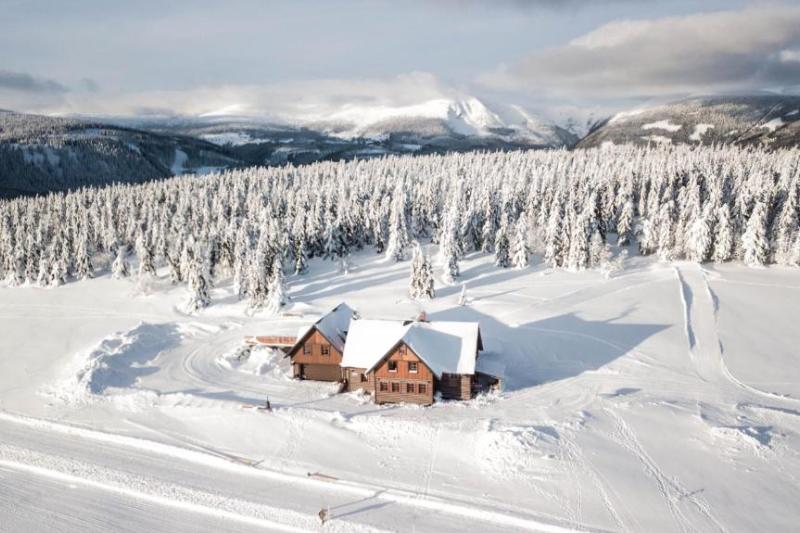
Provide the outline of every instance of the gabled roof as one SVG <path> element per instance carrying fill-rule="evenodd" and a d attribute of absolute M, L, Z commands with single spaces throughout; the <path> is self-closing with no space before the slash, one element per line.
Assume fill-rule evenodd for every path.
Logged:
<path fill-rule="evenodd" d="M 341 352 L 345 350 L 345 342 L 348 336 L 348 331 L 351 319 L 357 316 L 357 313 L 345 303 L 341 303 L 324 315 L 312 325 L 303 328 L 298 332 L 297 341 L 288 354 L 292 354 L 304 340 L 307 335 L 315 329 L 329 341 L 334 348 Z"/>
<path fill-rule="evenodd" d="M 443 373 L 474 374 L 477 350 L 482 349 L 478 322 L 407 322 L 376 320 L 354 320 L 351 325 L 341 365 L 345 367 L 364 368 L 370 373 L 389 353 L 400 342 L 406 343 L 439 378 Z"/>
<path fill-rule="evenodd" d="M 371 367 L 403 337 L 408 328 L 404 322 L 391 320 L 382 320 L 360 319 L 351 323 L 341 365 L 343 367 L 362 368 L 366 369 Z"/>

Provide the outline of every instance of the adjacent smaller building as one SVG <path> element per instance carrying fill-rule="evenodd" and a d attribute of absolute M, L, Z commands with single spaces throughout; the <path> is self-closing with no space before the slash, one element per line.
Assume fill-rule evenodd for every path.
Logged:
<path fill-rule="evenodd" d="M 310 326 L 300 331 L 294 344 L 287 353 L 287 357 L 291 358 L 293 369 L 293 377 L 301 379 L 338 382 L 343 380 L 341 365 L 345 345 L 351 320 L 357 317 L 356 311 L 343 303 L 337 306 Z"/>

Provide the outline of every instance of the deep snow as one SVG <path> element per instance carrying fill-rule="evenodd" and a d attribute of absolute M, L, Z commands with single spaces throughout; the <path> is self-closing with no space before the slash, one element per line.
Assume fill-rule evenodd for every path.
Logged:
<path fill-rule="evenodd" d="M 797 362 L 796 314 L 800 282 L 798 269 L 658 263 L 652 258 L 633 257 L 624 272 L 606 281 L 596 272 L 571 273 L 533 266 L 521 271 L 497 269 L 489 256 L 472 255 L 462 262 L 458 286 L 438 286 L 435 300 L 419 304 L 406 298 L 409 262 L 394 264 L 364 252 L 345 276 L 331 262 L 313 261 L 308 275 L 288 278 L 292 302 L 283 317 L 249 316 L 226 283 L 213 290 L 214 305 L 194 317 L 179 312 L 185 289 L 171 287 L 163 276 L 146 288 L 106 276 L 53 289 L 0 287 L 0 445 L 0 523 L 18 527 L 38 504 L 58 518 L 104 493 L 110 501 L 107 514 L 94 507 L 86 515 L 103 524 L 136 523 L 151 530 L 153 513 L 163 513 L 165 529 L 172 521 L 196 519 L 197 525 L 230 523 L 232 528 L 311 528 L 320 507 L 331 506 L 330 529 L 442 530 L 561 529 L 631 531 L 790 531 L 800 517 L 796 504 L 800 491 L 800 366 Z M 361 394 L 335 394 L 335 384 L 291 381 L 288 361 L 270 350 L 240 351 L 246 334 L 293 334 L 343 300 L 368 318 L 410 318 L 424 309 L 432 320 L 479 320 L 487 352 L 480 357 L 504 371 L 504 392 L 465 402 L 442 402 L 433 406 L 375 406 Z M 42 486 L 39 499 L 29 500 L 19 483 Z M 462 281 L 467 285 L 468 306 L 457 305 Z M 70 521 L 64 529 L 78 531 L 80 522 Z M 269 398 L 273 411 L 258 409 Z"/>

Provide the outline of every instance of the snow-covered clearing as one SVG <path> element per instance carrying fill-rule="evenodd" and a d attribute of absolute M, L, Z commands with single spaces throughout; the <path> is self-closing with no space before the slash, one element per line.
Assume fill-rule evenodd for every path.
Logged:
<path fill-rule="evenodd" d="M 186 289 L 169 286 L 165 272 L 145 292 L 135 283 L 102 277 L 53 289 L 0 288 L 0 529 L 131 530 L 307 530 L 319 528 L 316 512 L 328 506 L 332 517 L 325 530 L 516 531 L 790 531 L 797 524 L 800 492 L 800 367 L 797 363 L 796 307 L 800 290 L 800 270 L 777 267 L 751 270 L 739 265 L 710 266 L 633 257 L 624 272 L 606 281 L 597 272 L 555 272 L 538 264 L 523 270 L 497 269 L 491 256 L 472 254 L 460 264 L 469 304 L 458 306 L 460 286 L 437 286 L 437 298 L 424 304 L 407 299 L 409 262 L 388 263 L 368 251 L 355 256 L 349 274 L 340 274 L 333 263 L 314 259 L 307 275 L 288 278 L 292 301 L 284 317 L 249 316 L 226 281 L 211 292 L 215 304 L 193 317 L 178 311 Z M 292 335 L 341 300 L 372 318 L 409 318 L 424 308 L 432 320 L 479 320 L 487 352 L 481 355 L 504 369 L 504 392 L 466 402 L 437 403 L 433 407 L 375 405 L 360 394 L 336 394 L 335 384 L 292 381 L 287 360 L 268 349 L 240 350 L 246 334 Z M 269 397 L 273 411 L 258 409 Z"/>
<path fill-rule="evenodd" d="M 664 130 L 670 132 L 675 132 L 680 130 L 683 126 L 679 124 L 674 124 L 668 119 L 662 120 L 642 125 L 642 129 L 647 130 L 653 129 L 657 129 Z"/>
<path fill-rule="evenodd" d="M 785 124 L 783 120 L 779 117 L 776 117 L 762 124 L 758 127 L 762 128 L 767 129 L 771 132 L 773 132 L 777 129 Z"/>
<path fill-rule="evenodd" d="M 714 128 L 714 124 L 695 124 L 693 132 L 688 138 L 693 141 L 701 141 L 703 136 L 710 130 Z"/>

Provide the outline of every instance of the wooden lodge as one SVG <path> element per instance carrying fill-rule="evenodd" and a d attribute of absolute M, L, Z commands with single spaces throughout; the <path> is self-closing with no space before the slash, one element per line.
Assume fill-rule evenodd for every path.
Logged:
<path fill-rule="evenodd" d="M 300 332 L 295 343 L 287 352 L 287 357 L 291 358 L 293 369 L 293 377 L 301 379 L 338 382 L 343 380 L 341 365 L 349 324 L 356 314 L 350 307 L 343 303 L 336 307 L 313 324 Z"/>
<path fill-rule="evenodd" d="M 323 381 L 342 382 L 343 390 L 350 391 L 364 390 L 370 393 L 378 404 L 403 402 L 430 405 L 438 394 L 443 399 L 467 400 L 479 392 L 499 385 L 499 379 L 477 370 L 478 353 L 484 349 L 478 322 L 427 321 L 423 317 L 413 321 L 400 321 L 360 319 L 354 310 L 342 303 L 313 324 L 301 331 L 286 354 L 291 358 L 294 378 Z M 262 342 L 277 343 L 280 339 L 262 336 Z"/>
<path fill-rule="evenodd" d="M 478 379 L 479 373 L 476 368 L 479 352 L 484 350 L 478 323 L 441 321 L 429 322 L 423 320 L 402 322 L 375 320 L 352 321 L 342 364 L 346 390 L 353 391 L 363 389 L 373 394 L 376 404 L 404 402 L 427 405 L 432 404 L 437 393 L 444 399 L 466 400 L 498 380 Z"/>

